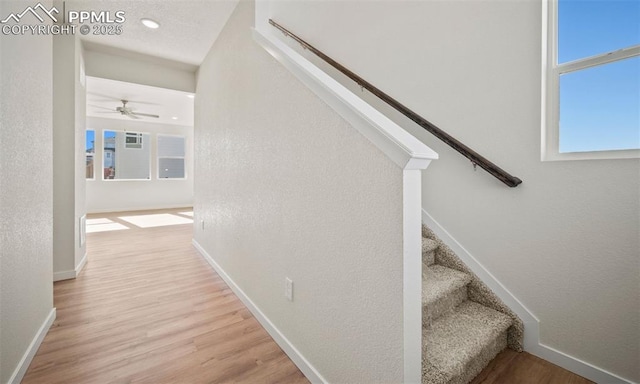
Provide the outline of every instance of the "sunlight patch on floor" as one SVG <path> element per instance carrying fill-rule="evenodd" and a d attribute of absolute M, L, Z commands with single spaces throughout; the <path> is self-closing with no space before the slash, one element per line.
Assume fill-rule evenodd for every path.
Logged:
<path fill-rule="evenodd" d="M 146 228 L 164 226 L 176 225 L 185 224 L 192 224 L 194 220 L 171 214 L 152 214 L 150 215 L 124 216 L 118 219 L 128 222 L 141 228 Z"/>
<path fill-rule="evenodd" d="M 123 224 L 118 223 L 106 218 L 98 218 L 96 219 L 86 219 L 86 233 L 92 233 L 122 230 L 131 229 Z"/>
<path fill-rule="evenodd" d="M 179 214 L 187 216 L 193 217 L 193 211 L 189 211 L 187 212 L 178 212 L 178 214 Z"/>

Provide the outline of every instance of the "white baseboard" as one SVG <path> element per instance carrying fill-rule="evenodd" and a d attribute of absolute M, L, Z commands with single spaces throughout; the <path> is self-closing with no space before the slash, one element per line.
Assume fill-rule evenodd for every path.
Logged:
<path fill-rule="evenodd" d="M 84 255 L 78 264 L 75 269 L 75 277 L 79 276 L 79 275 L 85 266 L 88 260 L 86 251 Z"/>
<path fill-rule="evenodd" d="M 10 384 L 19 384 L 22 380 L 29 366 L 39 347 L 54 321 L 56 317 L 56 308 L 52 308 L 47 317 L 37 332 L 24 354 L 7 383 Z"/>
<path fill-rule="evenodd" d="M 67 270 L 65 271 L 54 272 L 53 275 L 53 281 L 55 282 L 64 280 L 75 279 L 76 277 L 76 270 Z"/>
<path fill-rule="evenodd" d="M 53 277 L 53 282 L 65 280 L 74 279 L 78 276 L 84 267 L 87 261 L 87 254 L 86 252 L 74 270 L 70 270 L 64 271 L 54 272 Z"/>
<path fill-rule="evenodd" d="M 204 249 L 194 238 L 192 242 L 195 248 L 222 278 L 232 290 L 240 299 L 269 334 L 303 373 L 312 383 L 328 383 L 322 376 L 285 336 L 266 316 L 211 256 Z"/>
<path fill-rule="evenodd" d="M 176 205 L 160 205 L 156 206 L 136 207 L 127 207 L 96 209 L 88 209 L 87 214 L 106 213 L 115 213 L 122 212 L 141 211 L 156 210 L 169 209 L 179 209 L 192 210 L 192 204 L 178 204 Z"/>
<path fill-rule="evenodd" d="M 540 343 L 532 350 L 526 351 L 563 368 L 575 373 L 599 384 L 634 384 L 634 382 L 623 378 L 596 366 L 548 346 Z"/>
<path fill-rule="evenodd" d="M 539 320 L 505 287 L 434 219 L 423 209 L 422 211 L 423 221 L 446 245 L 454 251 L 457 255 L 478 277 L 484 283 L 511 309 L 520 317 L 524 324 L 524 350 L 543 359 L 595 382 L 601 384 L 634 384 L 629 381 L 588 363 L 541 343 L 539 337 Z"/>

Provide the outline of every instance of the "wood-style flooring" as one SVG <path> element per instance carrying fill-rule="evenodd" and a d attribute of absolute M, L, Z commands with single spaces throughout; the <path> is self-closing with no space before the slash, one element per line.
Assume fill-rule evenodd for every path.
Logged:
<path fill-rule="evenodd" d="M 54 283 L 54 304 L 57 309 L 57 318 L 34 358 L 22 383 L 97 383 L 308 383 L 308 381 L 223 281 L 191 246 L 192 224 L 187 224 L 144 228 L 139 228 L 117 217 L 154 213 L 169 213 L 186 218 L 191 217 L 178 214 L 191 209 L 156 212 L 129 212 L 125 214 L 92 215 L 88 218 L 105 218 L 130 229 L 87 234 L 88 264 L 77 279 Z"/>
<path fill-rule="evenodd" d="M 497 356 L 470 384 L 593 384 L 593 382 L 544 360 L 525 352 L 519 353 L 509 349 L 506 349 Z"/>
<path fill-rule="evenodd" d="M 133 383 L 250 383 L 260 384 L 277 383 L 296 384 L 308 381 L 222 280 L 191 246 L 192 224 L 140 228 L 119 218 L 127 216 L 169 213 L 183 219 L 191 217 L 182 213 L 191 209 L 170 210 L 91 215 L 89 219 L 99 218 L 104 228 L 123 226 L 128 229 L 87 234 L 88 264 L 77 279 L 54 283 L 54 304 L 57 308 L 57 318 L 33 360 L 22 383 L 72 384 Z M 505 350 L 471 384 L 586 384 L 590 381 L 529 354 Z"/>

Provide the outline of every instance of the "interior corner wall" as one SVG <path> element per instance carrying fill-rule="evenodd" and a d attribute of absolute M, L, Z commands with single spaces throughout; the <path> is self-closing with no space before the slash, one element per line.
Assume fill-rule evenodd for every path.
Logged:
<path fill-rule="evenodd" d="M 81 237 L 86 229 L 81 227 L 80 219 L 87 214 L 86 191 L 86 156 L 85 152 L 86 144 L 86 83 L 84 61 L 84 51 L 81 40 L 77 36 L 75 39 L 74 65 L 75 71 L 74 76 L 75 96 L 75 116 L 74 133 L 75 141 L 74 152 L 75 175 L 74 180 L 75 202 L 74 209 L 75 213 L 74 222 L 74 242 L 75 246 L 74 259 L 74 271 L 79 272 L 86 260 L 87 252 L 85 243 Z"/>
<path fill-rule="evenodd" d="M 0 292 L 0 383 L 7 383 L 18 367 L 30 344 L 51 313 L 53 306 L 52 277 L 52 222 L 53 218 L 52 179 L 52 36 L 33 36 L 26 34 L 21 36 L 0 35 L 0 175 Z M 0 15 L 21 12 L 34 3 L 30 1 L 1 1 L 0 6 Z M 51 1 L 43 0 L 44 7 L 51 7 Z"/>
<path fill-rule="evenodd" d="M 512 190 L 482 170 L 475 171 L 468 160 L 331 69 L 291 42 L 298 50 L 434 149 L 441 156 L 423 174 L 423 208 L 540 320 L 540 342 L 575 359 L 632 381 L 640 382 L 640 296 L 637 291 L 640 284 L 640 163 L 639 159 L 541 162 L 541 90 L 542 0 L 523 1 L 324 2 L 268 1 L 261 11 L 342 64 L 525 182 Z"/>
<path fill-rule="evenodd" d="M 185 69 L 171 67 L 152 60 L 141 60 L 130 57 L 126 57 L 115 54 L 90 50 L 85 51 L 86 72 L 87 76 L 96 77 L 175 90 L 190 92 L 195 92 L 196 83 L 195 72 Z"/>
<path fill-rule="evenodd" d="M 54 70 L 53 91 L 53 145 L 54 213 L 54 248 L 53 267 L 55 280 L 74 278 L 76 274 L 76 269 L 85 255 L 86 246 L 80 243 L 80 218 L 86 213 L 85 192 L 85 160 L 84 156 L 86 95 L 84 84 L 82 65 L 82 47 L 78 36 L 53 36 L 53 66 Z"/>
<path fill-rule="evenodd" d="M 377 382 L 403 382 L 403 333 L 402 170 L 300 82 L 252 39 L 254 3 L 240 2 L 200 68 L 197 89 L 195 123 L 196 178 L 194 211 L 196 223 L 204 219 L 205 227 L 195 226 L 195 240 L 313 368 L 328 382 L 372 383 Z M 285 277 L 292 278 L 294 285 L 293 302 L 284 296 Z"/>
<path fill-rule="evenodd" d="M 94 159 L 95 169 L 95 179 L 86 181 L 86 204 L 88 213 L 105 212 L 113 212 L 137 210 L 185 207 L 193 206 L 193 185 L 194 181 L 193 164 L 193 127 L 105 118 L 88 117 L 86 129 L 95 130 L 95 148 L 97 148 Z M 151 180 L 102 180 L 103 150 L 103 132 L 106 130 L 149 133 L 151 145 L 150 156 L 150 164 Z M 180 135 L 186 138 L 185 168 L 187 179 L 158 179 L 157 144 L 157 134 Z"/>

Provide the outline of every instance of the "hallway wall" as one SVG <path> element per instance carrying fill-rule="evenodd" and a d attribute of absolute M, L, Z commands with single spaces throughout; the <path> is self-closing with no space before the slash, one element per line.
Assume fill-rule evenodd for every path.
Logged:
<path fill-rule="evenodd" d="M 327 382 L 401 382 L 403 377 L 403 255 L 402 229 L 403 185 L 402 170 L 287 71 L 252 40 L 253 1 L 239 4 L 200 68 L 197 88 L 195 126 L 196 179 L 195 190 L 195 239 L 291 344 Z M 285 276 L 293 280 L 293 302 L 285 298 Z"/>
<path fill-rule="evenodd" d="M 83 62 L 83 51 L 79 36 L 53 36 L 53 144 L 54 246 L 53 266 L 54 270 L 54 281 L 75 278 L 86 261 L 86 245 L 80 243 L 82 226 L 79 219 L 86 214 L 85 181 L 85 153 L 84 155 L 86 124 L 86 95 Z"/>
<path fill-rule="evenodd" d="M 196 78 L 195 74 L 197 67 L 190 65 L 131 52 L 101 46 L 97 47 L 92 44 L 85 44 L 86 74 L 90 76 L 152 86 L 189 92 L 195 92 Z"/>
<path fill-rule="evenodd" d="M 0 383 L 7 383 L 15 372 L 20 362 L 41 327 L 54 317 L 52 287 L 52 222 L 53 218 L 52 181 L 52 41 L 51 36 L 34 36 L 28 35 L 14 36 L 0 35 L 0 155 L 0 261 Z M 34 6 L 32 1 L 0 1 L 0 15 L 23 11 L 27 6 Z M 44 7 L 51 7 L 51 1 L 42 0 Z"/>

